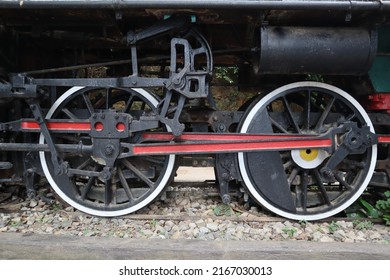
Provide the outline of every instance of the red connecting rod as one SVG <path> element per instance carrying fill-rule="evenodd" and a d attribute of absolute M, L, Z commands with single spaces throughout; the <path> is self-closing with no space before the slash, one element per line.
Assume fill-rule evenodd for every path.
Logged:
<path fill-rule="evenodd" d="M 316 148 L 329 149 L 333 147 L 334 141 L 332 134 L 316 135 L 276 134 L 251 134 L 229 133 L 184 133 L 177 137 L 168 132 L 142 132 L 140 144 L 122 143 L 120 144 L 128 151 L 123 153 L 119 157 L 134 156 L 159 155 L 176 154 L 194 154 L 255 151 L 275 151 Z M 71 121 L 67 122 L 53 121 L 47 121 L 47 125 L 48 129 L 54 132 L 64 133 L 68 132 L 89 133 L 92 127 L 88 121 Z M 20 125 L 21 131 L 39 132 L 39 127 L 38 123 L 32 120 L 22 120 Z M 382 144 L 386 144 L 390 143 L 390 136 L 384 135 L 378 135 L 378 143 Z"/>

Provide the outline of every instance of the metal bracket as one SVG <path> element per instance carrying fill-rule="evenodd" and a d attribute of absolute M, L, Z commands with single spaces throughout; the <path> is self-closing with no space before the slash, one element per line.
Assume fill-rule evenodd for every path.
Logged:
<path fill-rule="evenodd" d="M 130 31 L 127 33 L 126 40 L 127 44 L 132 45 L 136 44 L 136 43 L 161 36 L 165 34 L 174 30 L 183 30 L 188 26 L 189 22 L 188 18 L 182 17 L 172 17 L 168 19 L 160 22 L 148 28 L 137 33 Z"/>
<path fill-rule="evenodd" d="M 216 157 L 216 165 L 215 163 L 217 181 L 219 185 L 220 191 L 220 195 L 223 203 L 226 204 L 230 203 L 231 199 L 229 192 L 229 185 L 231 181 L 240 179 L 239 173 L 237 169 L 236 158 L 236 154 L 217 154 Z"/>
<path fill-rule="evenodd" d="M 21 74 L 17 74 L 15 75 L 11 75 L 10 78 L 10 83 L 0 84 L 0 98 L 36 98 L 37 96 L 37 86 L 32 84 L 31 83 L 31 79 L 29 79 L 25 76 Z"/>
<path fill-rule="evenodd" d="M 167 86 L 168 89 L 173 89 L 179 92 L 188 98 L 202 98 L 207 97 L 208 93 L 207 89 L 207 78 L 209 74 L 207 71 L 200 71 L 195 69 L 195 56 L 202 54 L 207 54 L 208 49 L 203 46 L 195 50 L 191 46 L 188 40 L 180 38 L 173 38 L 171 41 L 171 63 L 170 67 L 171 71 L 171 82 Z M 183 68 L 178 68 L 177 63 L 179 57 L 182 57 Z M 183 49 L 183 52 L 179 54 L 177 49 Z"/>
<path fill-rule="evenodd" d="M 173 118 L 168 118 L 168 113 L 170 106 L 173 92 L 172 91 L 168 91 L 165 96 L 164 100 L 161 102 L 162 106 L 159 115 L 160 122 L 165 124 L 169 126 L 174 136 L 178 136 L 182 134 L 185 128 L 184 124 L 183 124 L 179 122 L 179 118 L 183 109 L 186 97 L 180 94 L 178 102 Z"/>
<path fill-rule="evenodd" d="M 369 147 L 378 143 L 378 136 L 371 132 L 369 127 L 365 127 L 359 128 L 356 123 L 347 123 L 341 128 L 335 130 L 335 134 L 345 131 L 346 133 L 341 137 L 342 143 L 335 151 L 329 159 L 324 167 L 320 171 L 322 175 L 326 178 L 330 180 L 334 180 L 334 170 L 338 164 L 342 162 L 348 155 L 355 154 L 361 154 L 365 152 Z"/>
<path fill-rule="evenodd" d="M 90 136 L 94 138 L 102 138 L 111 139 L 125 138 L 129 137 L 129 124 L 131 120 L 131 115 L 124 113 L 118 113 L 114 111 L 106 111 L 98 113 L 94 113 L 90 119 L 91 127 Z"/>
<path fill-rule="evenodd" d="M 27 99 L 27 103 L 28 103 L 35 119 L 39 125 L 41 132 L 43 135 L 50 150 L 51 156 L 51 160 L 54 167 L 55 172 L 58 176 L 65 173 L 65 169 L 63 163 L 61 163 L 58 157 L 58 153 L 57 151 L 49 130 L 46 124 L 44 117 L 42 113 L 41 108 L 37 99 Z"/>

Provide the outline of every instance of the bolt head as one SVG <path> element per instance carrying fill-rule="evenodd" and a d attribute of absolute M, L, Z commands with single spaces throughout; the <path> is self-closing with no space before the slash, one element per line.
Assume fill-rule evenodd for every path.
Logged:
<path fill-rule="evenodd" d="M 112 156 L 114 152 L 115 149 L 114 148 L 112 145 L 107 145 L 105 148 L 105 154 L 108 156 Z"/>

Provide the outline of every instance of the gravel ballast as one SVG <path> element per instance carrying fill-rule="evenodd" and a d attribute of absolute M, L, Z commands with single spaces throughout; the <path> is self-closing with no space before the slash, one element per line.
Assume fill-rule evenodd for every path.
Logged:
<path fill-rule="evenodd" d="M 53 205 L 40 199 L 20 201 L 19 197 L 13 197 L 13 201 L 7 204 L 16 211 L 0 212 L 0 232 L 17 232 L 27 234 L 32 233 L 43 234 L 77 236 L 94 236 L 141 239 L 186 239 L 209 240 L 267 240 L 279 241 L 298 240 L 318 242 L 340 242 L 357 243 L 366 242 L 390 244 L 390 227 L 365 220 L 345 220 L 338 218 L 321 222 L 296 222 L 265 214 L 253 206 L 248 209 L 234 200 L 228 207 L 221 204 L 218 196 L 205 197 L 205 190 L 190 187 L 175 189 L 167 197 L 164 201 L 159 200 L 134 214 L 115 218 L 102 218 L 85 214 L 71 207 L 64 207 L 56 201 Z"/>

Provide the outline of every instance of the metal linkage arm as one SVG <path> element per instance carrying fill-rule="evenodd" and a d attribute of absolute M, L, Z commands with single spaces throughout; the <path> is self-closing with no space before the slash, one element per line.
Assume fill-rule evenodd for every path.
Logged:
<path fill-rule="evenodd" d="M 144 41 L 148 39 L 153 39 L 163 35 L 174 30 L 182 30 L 188 25 L 189 21 L 187 18 L 181 17 L 173 17 L 163 21 L 159 22 L 152 26 L 137 33 L 130 31 L 127 33 L 126 40 L 128 44 L 135 44 L 139 42 Z"/>
<path fill-rule="evenodd" d="M 324 177 L 333 180 L 335 175 L 333 171 L 339 163 L 340 164 L 348 155 L 355 154 L 360 154 L 364 153 L 367 149 L 373 145 L 378 144 L 378 139 L 379 137 L 370 131 L 370 128 L 368 127 L 359 128 L 355 123 L 350 123 L 352 124 L 347 124 L 340 129 L 347 131 L 341 138 L 342 142 L 335 151 L 327 162 L 325 166 L 321 168 L 320 172 L 322 173 Z M 379 139 L 380 140 L 386 140 L 384 139 Z"/>

